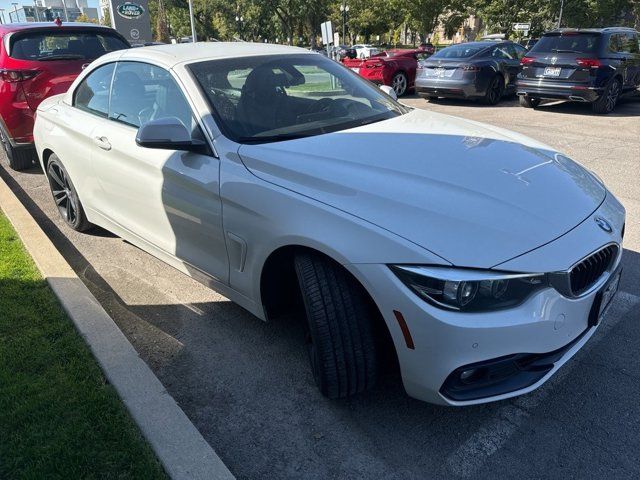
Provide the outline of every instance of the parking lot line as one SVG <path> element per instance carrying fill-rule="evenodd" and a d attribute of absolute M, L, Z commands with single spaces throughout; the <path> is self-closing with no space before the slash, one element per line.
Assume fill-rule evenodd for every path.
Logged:
<path fill-rule="evenodd" d="M 465 478 L 471 477 L 486 463 L 488 459 L 504 446 L 512 436 L 530 417 L 530 412 L 542 402 L 552 389 L 554 385 L 560 383 L 580 363 L 580 358 L 597 345 L 623 318 L 627 318 L 626 313 L 640 305 L 640 296 L 624 292 L 619 292 L 604 321 L 590 341 L 542 387 L 527 395 L 517 397 L 501 408 L 447 458 L 447 467 L 453 474 Z"/>

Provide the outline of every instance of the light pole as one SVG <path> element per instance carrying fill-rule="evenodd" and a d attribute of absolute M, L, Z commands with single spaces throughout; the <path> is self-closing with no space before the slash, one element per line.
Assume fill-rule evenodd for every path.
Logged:
<path fill-rule="evenodd" d="M 346 44 L 346 17 L 349 10 L 349 6 L 344 1 L 340 6 L 340 10 L 342 14 L 343 19 L 342 32 L 342 36 L 344 44 Z"/>
<path fill-rule="evenodd" d="M 0 9 L 0 24 L 4 24 L 5 22 L 4 13 L 5 9 Z"/>
<path fill-rule="evenodd" d="M 564 0 L 561 0 L 560 11 L 559 15 L 557 28 L 561 28 L 561 25 L 563 13 Z"/>
<path fill-rule="evenodd" d="M 244 20 L 242 15 L 236 15 L 235 19 L 237 23 L 237 28 L 238 36 L 241 41 L 242 38 L 242 29 Z"/>
<path fill-rule="evenodd" d="M 193 11 L 193 4 L 192 0 L 189 0 L 189 11 L 191 27 L 192 35 L 192 42 L 195 43 L 197 42 L 197 38 L 195 25 Z"/>
<path fill-rule="evenodd" d="M 38 9 L 37 0 L 33 0 L 35 13 L 37 23 L 38 22 L 40 22 L 39 14 Z"/>

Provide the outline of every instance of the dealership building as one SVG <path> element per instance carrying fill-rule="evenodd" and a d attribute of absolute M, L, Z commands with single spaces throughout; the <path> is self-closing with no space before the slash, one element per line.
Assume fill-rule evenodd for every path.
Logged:
<path fill-rule="evenodd" d="M 87 18 L 98 20 L 98 9 L 89 7 L 87 0 L 36 0 L 33 4 L 27 5 L 14 5 L 13 9 L 9 11 L 9 19 L 10 23 L 18 23 L 44 21 L 52 21 L 58 17 L 64 21 L 71 22 L 76 20 L 80 15 L 84 14 Z"/>

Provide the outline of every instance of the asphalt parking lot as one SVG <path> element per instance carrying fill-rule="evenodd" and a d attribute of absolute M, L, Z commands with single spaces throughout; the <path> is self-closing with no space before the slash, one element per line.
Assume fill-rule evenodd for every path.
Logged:
<path fill-rule="evenodd" d="M 70 231 L 58 217 L 44 177 L 38 169 L 17 173 L 0 168 L 0 174 L 15 192 L 207 440 L 238 478 L 622 478 L 640 478 L 640 411 L 636 406 L 640 393 L 640 233 L 640 98 L 625 101 L 609 116 L 593 116 L 588 106 L 557 103 L 532 110 L 519 107 L 514 99 L 493 107 L 455 101 L 428 102 L 410 96 L 405 103 L 517 130 L 557 148 L 596 172 L 627 207 L 623 284 L 609 314 L 593 339 L 550 381 L 532 394 L 503 402 L 461 409 L 432 406 L 406 397 L 397 374 L 389 370 L 374 391 L 346 401 L 329 401 L 318 393 L 309 370 L 300 328 L 294 318 L 265 324 L 231 302 L 120 239 L 99 228 L 85 235 Z"/>

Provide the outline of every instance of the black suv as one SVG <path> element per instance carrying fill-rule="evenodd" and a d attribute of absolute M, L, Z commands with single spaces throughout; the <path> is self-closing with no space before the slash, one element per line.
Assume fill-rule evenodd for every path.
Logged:
<path fill-rule="evenodd" d="M 542 99 L 563 99 L 580 102 L 590 102 L 595 113 L 607 113 L 612 112 L 621 94 L 637 90 L 640 85 L 640 49 L 638 32 L 632 28 L 612 27 L 599 29 L 559 29 L 545 33 L 521 61 L 522 69 L 517 80 L 517 93 L 521 105 L 529 108 L 536 107 Z"/>

